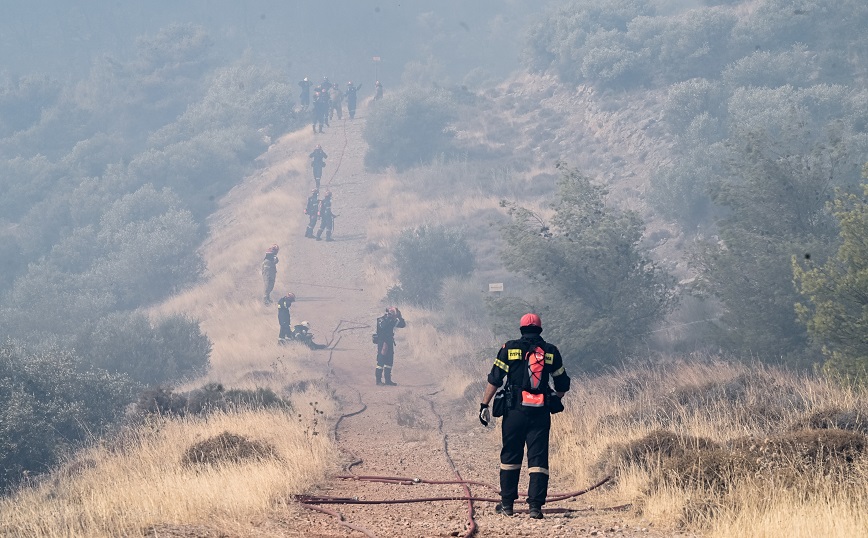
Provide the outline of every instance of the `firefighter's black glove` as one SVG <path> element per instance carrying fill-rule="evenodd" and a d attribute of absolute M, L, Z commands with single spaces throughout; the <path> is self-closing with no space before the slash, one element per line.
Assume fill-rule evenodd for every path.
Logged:
<path fill-rule="evenodd" d="M 490 410 L 489 409 L 489 405 L 484 403 L 480 403 L 479 419 L 483 426 L 488 426 L 491 418 Z"/>

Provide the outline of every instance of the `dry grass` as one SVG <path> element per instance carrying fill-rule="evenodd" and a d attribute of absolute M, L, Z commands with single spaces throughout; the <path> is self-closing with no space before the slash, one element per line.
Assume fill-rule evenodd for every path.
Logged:
<path fill-rule="evenodd" d="M 260 410 L 253 412 L 215 414 L 205 418 L 159 420 L 129 433 L 115 442 L 83 451 L 70 463 L 51 475 L 42 483 L 0 500 L 0 536 L 83 537 L 142 536 L 148 527 L 156 525 L 209 525 L 228 530 L 262 516 L 293 495 L 313 488 L 336 463 L 336 454 L 325 435 L 313 435 L 310 418 L 293 413 Z M 239 437 L 262 452 L 251 458 L 215 458 L 212 463 L 184 464 L 186 455 L 192 448 L 228 435 Z"/>
<path fill-rule="evenodd" d="M 708 359 L 662 366 L 640 366 L 589 379 L 574 379 L 573 390 L 566 399 L 567 413 L 553 417 L 553 472 L 571 475 L 577 487 L 591 483 L 610 472 L 617 478 L 610 491 L 614 497 L 635 503 L 638 513 L 661 524 L 687 526 L 717 536 L 852 536 L 868 534 L 868 438 L 864 433 L 868 394 L 850 390 L 822 380 L 768 367 L 740 365 Z M 805 520 L 795 520 L 791 514 L 799 514 Z"/>

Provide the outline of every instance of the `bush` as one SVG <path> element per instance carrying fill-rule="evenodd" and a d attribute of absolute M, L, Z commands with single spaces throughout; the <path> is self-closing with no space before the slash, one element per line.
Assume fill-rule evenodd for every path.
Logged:
<path fill-rule="evenodd" d="M 607 206 L 605 199 L 606 190 L 575 170 L 558 163 L 561 174 L 557 199 L 553 205 L 555 212 L 550 222 L 529 210 L 514 204 L 503 203 L 509 210 L 511 221 L 503 230 L 506 245 L 503 257 L 507 269 L 521 275 L 538 290 L 541 300 L 537 311 L 548 321 L 546 331 L 558 345 L 567 362 L 587 370 L 614 365 L 625 359 L 643 343 L 655 325 L 664 319 L 676 302 L 675 279 L 653 261 L 640 243 L 645 227 L 636 213 Z M 515 320 L 522 301 L 504 298 L 491 302 L 501 315 L 508 314 Z"/>
<path fill-rule="evenodd" d="M 146 390 L 139 395 L 136 409 L 140 415 L 206 415 L 213 412 L 273 408 L 288 410 L 292 407 L 290 402 L 280 397 L 270 389 L 258 387 L 254 389 L 235 389 L 225 390 L 221 384 L 210 383 L 198 389 L 183 393 L 176 393 L 171 388 L 161 387 Z"/>
<path fill-rule="evenodd" d="M 166 318 L 153 325 L 143 313 L 114 313 L 84 327 L 75 340 L 75 347 L 81 355 L 87 357 L 95 365 L 108 371 L 124 373 L 141 384 L 159 384 L 168 381 L 175 381 L 204 374 L 210 365 L 211 342 L 200 330 L 198 322 L 179 315 Z"/>
<path fill-rule="evenodd" d="M 97 435 L 120 419 L 126 404 L 132 400 L 132 385 L 126 377 L 91 368 L 69 352 L 52 349 L 33 353 L 8 340 L 0 346 L 0 492 L 7 490 L 29 475 L 44 472 L 57 463 L 62 455 L 91 437 Z"/>
<path fill-rule="evenodd" d="M 272 459 L 280 459 L 276 448 L 268 443 L 251 439 L 226 431 L 218 435 L 208 438 L 189 447 L 185 452 L 182 458 L 182 464 L 186 466 L 205 465 L 236 464 L 252 461 L 253 462 Z"/>
<path fill-rule="evenodd" d="M 399 273 L 400 285 L 389 291 L 389 298 L 396 301 L 405 300 L 418 306 L 431 306 L 438 300 L 444 280 L 448 277 L 465 277 L 470 275 L 474 266 L 474 256 L 461 232 L 440 226 L 425 225 L 414 229 L 406 229 L 400 235 L 395 250 L 395 257 Z"/>
<path fill-rule="evenodd" d="M 364 132 L 364 137 L 369 146 L 365 158 L 365 167 L 375 170 L 392 166 L 401 169 L 428 162 L 437 155 L 450 149 L 452 134 L 446 127 L 453 118 L 453 103 L 448 93 L 443 90 L 423 90 L 419 88 L 401 91 L 377 103 L 371 108 Z"/>

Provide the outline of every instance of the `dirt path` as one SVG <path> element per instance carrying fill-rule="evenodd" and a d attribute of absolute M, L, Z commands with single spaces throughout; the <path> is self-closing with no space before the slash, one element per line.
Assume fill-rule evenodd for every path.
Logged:
<path fill-rule="evenodd" d="M 377 186 L 385 177 L 364 172 L 364 107 L 353 121 L 334 120 L 322 135 L 306 129 L 282 136 L 261 159 L 263 169 L 228 193 L 211 222 L 212 235 L 203 249 L 213 274 L 203 289 L 176 296 L 164 309 L 197 314 L 215 345 L 211 360 L 216 381 L 267 378 L 275 363 L 284 360 L 285 375 L 321 379 L 338 401 L 339 409 L 327 409 L 337 427 L 323 434 L 334 434 L 342 454 L 342 474 L 417 478 L 431 481 L 466 480 L 498 484 L 500 429 L 481 427 L 475 417 L 475 406 L 448 398 L 441 391 L 442 367 L 435 356 L 408 357 L 406 339 L 422 326 L 407 314 L 408 328 L 396 331 L 397 342 L 394 375 L 397 388 L 374 385 L 375 348 L 370 339 L 376 319 L 383 311 L 382 284 L 365 261 L 371 254 L 367 233 L 373 208 L 378 207 Z M 468 503 L 462 500 L 399 504 L 358 504 L 322 505 L 341 517 L 313 511 L 290 499 L 288 504 L 254 524 L 264 535 L 285 537 L 404 536 L 413 537 L 464 536 L 468 534 Z M 494 502 L 473 502 L 473 520 L 479 537 L 518 536 L 558 537 L 615 534 L 622 536 L 669 536 L 647 528 L 624 512 L 609 512 L 591 509 L 618 504 L 600 492 L 551 504 L 546 508 L 570 508 L 572 512 L 547 515 L 543 521 L 530 520 L 523 514 L 508 519 L 494 513 Z M 257 268 L 263 248 L 274 241 L 281 245 L 275 299 L 292 290 L 298 298 L 292 309 L 293 323 L 309 320 L 318 343 L 329 343 L 329 348 L 311 353 L 296 346 L 278 347 L 276 315 L 253 290 L 262 290 Z M 366 501 L 450 497 L 497 498 L 497 493 L 482 485 L 463 485 L 403 484 L 341 479 L 337 476 L 307 493 L 312 495 L 360 499 Z M 314 180 L 306 157 L 318 142 L 328 154 L 321 192 L 330 188 L 337 217 L 333 243 L 304 238 L 306 218 L 301 213 Z M 576 489 L 553 474 L 549 494 Z M 526 473 L 519 487 L 526 487 Z"/>

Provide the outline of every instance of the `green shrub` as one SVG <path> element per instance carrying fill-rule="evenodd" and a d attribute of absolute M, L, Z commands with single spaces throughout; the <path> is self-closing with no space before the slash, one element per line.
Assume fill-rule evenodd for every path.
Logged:
<path fill-rule="evenodd" d="M 93 436 L 98 435 L 121 418 L 126 404 L 132 401 L 132 385 L 126 377 L 91 368 L 69 352 L 53 349 L 37 352 L 32 352 L 10 341 L 0 344 L 0 492 L 7 490 L 28 476 L 44 472 L 57 463 L 62 455 Z"/>
<path fill-rule="evenodd" d="M 674 278 L 652 261 L 647 251 L 640 244 L 645 227 L 637 214 L 608 206 L 605 200 L 606 190 L 575 170 L 559 162 L 561 173 L 557 200 L 553 203 L 554 215 L 549 222 L 530 210 L 504 202 L 512 219 L 502 230 L 506 244 L 503 257 L 506 268 L 521 275 L 533 285 L 540 298 L 538 307 L 525 309 L 539 312 L 547 325 L 546 332 L 559 347 L 567 362 L 586 370 L 614 365 L 625 359 L 643 343 L 655 325 L 664 319 L 677 301 Z M 519 319 L 522 301 L 505 298 L 491 302 L 500 314 L 511 313 L 511 320 Z M 515 335 L 514 324 L 508 334 Z"/>
<path fill-rule="evenodd" d="M 153 325 L 144 314 L 120 312 L 108 315 L 83 327 L 75 339 L 76 350 L 93 364 L 108 371 L 124 373 L 141 384 L 155 385 L 169 381 L 173 382 L 205 373 L 210 365 L 209 359 L 211 348 L 210 340 L 201 332 L 198 322 L 178 315 L 168 317 Z"/>
<path fill-rule="evenodd" d="M 449 123 L 453 118 L 453 103 L 448 93 L 444 90 L 425 90 L 417 88 L 398 92 L 376 103 L 371 107 L 364 132 L 364 137 L 369 146 L 365 158 L 365 167 L 375 170 L 393 166 L 400 170 L 428 162 L 433 158 L 443 152 L 449 151 L 452 134 L 447 128 Z"/>
<path fill-rule="evenodd" d="M 432 306 L 439 298 L 444 279 L 455 276 L 464 277 L 471 275 L 474 265 L 474 256 L 462 233 L 439 226 L 424 225 L 414 229 L 405 229 L 400 235 L 394 253 L 399 273 L 400 285 L 389 290 L 389 298 L 395 301 L 406 301 L 421 306 Z"/>

